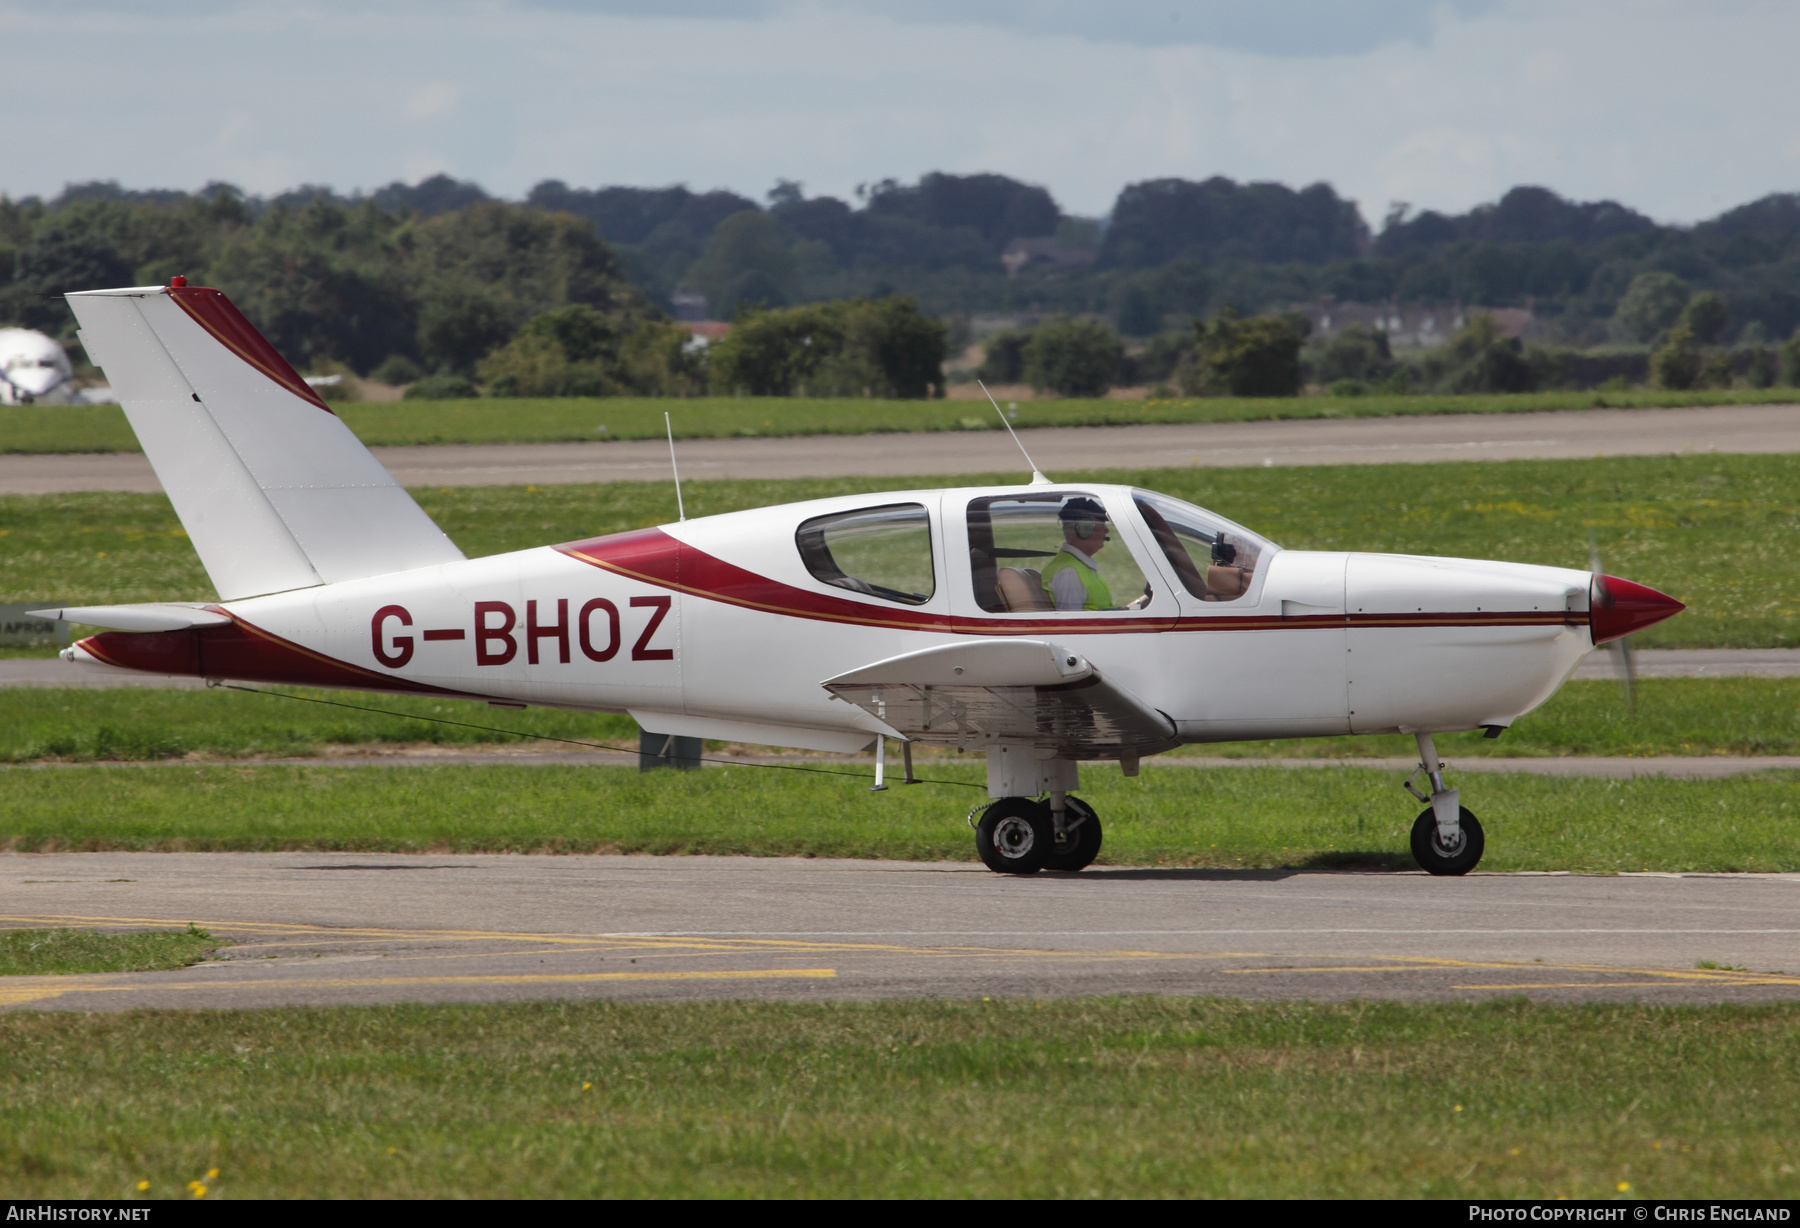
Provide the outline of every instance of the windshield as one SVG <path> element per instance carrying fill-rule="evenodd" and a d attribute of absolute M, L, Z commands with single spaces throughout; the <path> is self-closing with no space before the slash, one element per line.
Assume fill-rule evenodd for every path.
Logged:
<path fill-rule="evenodd" d="M 1191 596 L 1210 602 L 1233 601 L 1247 594 L 1259 564 L 1279 547 L 1239 525 L 1186 502 L 1153 492 L 1135 489 L 1133 499 L 1153 537 Z"/>

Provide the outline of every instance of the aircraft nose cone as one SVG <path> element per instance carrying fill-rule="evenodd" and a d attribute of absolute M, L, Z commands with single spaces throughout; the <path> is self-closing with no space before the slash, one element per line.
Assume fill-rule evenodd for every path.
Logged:
<path fill-rule="evenodd" d="M 1684 610 L 1684 604 L 1654 589 L 1617 577 L 1595 574 L 1591 585 L 1590 600 L 1592 641 L 1596 646 L 1625 636 L 1665 620 Z"/>

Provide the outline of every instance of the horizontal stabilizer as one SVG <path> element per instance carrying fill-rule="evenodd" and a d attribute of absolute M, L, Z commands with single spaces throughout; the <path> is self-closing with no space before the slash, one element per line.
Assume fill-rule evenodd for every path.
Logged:
<path fill-rule="evenodd" d="M 954 644 L 893 657 L 822 682 L 828 692 L 861 708 L 911 740 L 971 750 L 998 743 L 1025 744 L 1069 758 L 1106 758 L 1155 754 L 1177 745 L 1174 725 L 1167 717 L 1101 675 L 1085 658 L 1046 641 L 1007 638 Z"/>
<path fill-rule="evenodd" d="M 80 326 L 79 336 L 90 358 L 104 369 L 135 433 L 221 598 L 229 600 L 459 561 L 464 556 L 297 373 L 218 290 L 181 285 L 73 293 L 66 296 Z"/>
<path fill-rule="evenodd" d="M 113 630 L 136 632 L 153 632 L 179 630 L 195 627 L 228 624 L 231 619 L 198 603 L 143 603 L 117 606 L 72 607 L 28 612 L 35 616 Z"/>

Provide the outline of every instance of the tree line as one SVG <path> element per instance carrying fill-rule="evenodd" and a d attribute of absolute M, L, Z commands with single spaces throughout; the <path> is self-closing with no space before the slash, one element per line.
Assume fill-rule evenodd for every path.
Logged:
<path fill-rule="evenodd" d="M 403 381 L 425 375 L 489 387 L 670 393 L 765 385 L 766 364 L 743 366 L 729 348 L 701 356 L 668 317 L 703 304 L 715 318 L 800 310 L 790 334 L 845 341 L 858 354 L 912 351 L 914 320 L 846 304 L 909 300 L 963 337 L 966 317 L 983 311 L 1094 318 L 1128 341 L 1131 355 L 1162 353 L 1193 318 L 1255 318 L 1304 302 L 1530 306 L 1551 345 L 1525 360 L 1537 381 L 1586 378 L 1560 351 L 1604 345 L 1661 354 L 1689 297 L 1711 294 L 1724 312 L 1720 333 L 1688 328 L 1655 378 L 1719 380 L 1725 348 L 1738 378 L 1759 378 L 1774 359 L 1759 356 L 1800 327 L 1800 195 L 1772 195 L 1689 228 L 1665 227 L 1615 202 L 1571 202 L 1541 188 L 1522 188 L 1459 216 L 1392 208 L 1378 234 L 1331 187 L 1166 179 L 1126 186 L 1105 223 L 1067 215 L 1047 190 L 1000 175 L 933 175 L 862 186 L 851 201 L 806 196 L 801 184 L 780 181 L 761 204 L 731 192 L 538 184 L 523 203 L 495 200 L 476 185 L 440 176 L 351 198 L 310 186 L 264 200 L 216 183 L 197 192 L 128 190 L 104 183 L 72 186 L 52 201 L 0 199 L 0 319 L 72 338 L 72 321 L 57 297 L 65 289 L 160 282 L 176 272 L 224 288 L 283 351 L 305 366 L 333 363 Z M 777 366 L 792 387 L 919 388 L 918 379 L 864 359 L 814 357 Z M 863 339 L 872 319 L 889 320 L 909 340 L 870 347 Z M 1417 360 L 1408 367 L 1418 383 L 1437 378 Z M 1319 358 L 1308 371 L 1344 368 Z"/>

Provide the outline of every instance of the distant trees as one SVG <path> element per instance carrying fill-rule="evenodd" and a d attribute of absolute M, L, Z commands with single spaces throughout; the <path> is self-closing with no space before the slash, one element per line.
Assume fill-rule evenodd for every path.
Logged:
<path fill-rule="evenodd" d="M 1305 336 L 1291 320 L 1277 316 L 1243 317 L 1228 307 L 1208 321 L 1195 321 L 1195 362 L 1188 390 L 1199 395 L 1227 393 L 1239 397 L 1278 397 L 1299 395 L 1302 383 L 1300 353 Z"/>
<path fill-rule="evenodd" d="M 1112 321 L 1132 342 L 1110 381 L 1225 388 L 1199 359 L 1194 331 L 1159 332 L 1167 322 L 1234 311 L 1244 320 L 1304 302 L 1379 303 L 1529 307 L 1535 337 L 1578 348 L 1625 341 L 1628 347 L 1575 356 L 1498 337 L 1481 341 L 1469 356 L 1383 357 L 1378 329 L 1323 338 L 1305 351 L 1308 380 L 1386 385 L 1390 377 L 1441 389 L 1514 385 L 1522 361 L 1533 385 L 1647 378 L 1648 354 L 1683 324 L 1698 351 L 1699 383 L 1800 378 L 1771 347 L 1800 327 L 1800 194 L 1775 194 L 1689 228 L 1663 227 L 1612 202 L 1570 202 L 1542 188 L 1520 188 L 1462 215 L 1394 213 L 1374 239 L 1331 188 L 1164 179 L 1127 186 L 1107 222 L 1066 217 L 1045 189 L 1002 176 L 928 174 L 910 185 L 884 180 L 847 201 L 806 196 L 801 184 L 780 180 L 764 206 L 737 193 L 538 184 L 525 206 L 493 200 L 477 185 L 441 175 L 348 198 L 311 185 L 262 200 L 217 183 L 196 192 L 127 190 L 112 182 L 72 185 L 53 201 L 0 199 L 0 321 L 44 328 L 73 345 L 73 321 L 57 294 L 70 288 L 164 282 L 175 273 L 224 288 L 280 349 L 302 367 L 403 370 L 540 387 L 697 388 L 685 337 L 644 327 L 679 310 L 727 318 L 832 301 L 913 299 L 919 317 L 1002 313 Z M 614 322 L 619 356 L 591 371 L 526 324 L 577 303 Z M 899 387 L 888 363 L 806 362 L 796 387 Z M 981 377 L 1006 384 L 1026 380 L 1026 333 L 990 335 Z M 1034 370 L 1045 385 L 1095 387 L 1093 377 L 1070 383 L 1044 349 Z M 1027 262 L 999 258 L 1017 238 L 1033 240 Z M 636 375 L 634 344 L 664 355 Z M 1678 381 L 1692 363 L 1670 359 L 1663 366 Z M 527 337 L 498 367 L 482 363 Z"/>
<path fill-rule="evenodd" d="M 491 396 L 533 396 L 684 395 L 704 391 L 703 366 L 687 347 L 691 335 L 679 326 L 653 320 L 607 315 L 585 304 L 573 304 L 534 316 L 509 343 L 491 352 L 479 365 L 479 376 Z"/>
<path fill-rule="evenodd" d="M 1357 324 L 1342 328 L 1320 348 L 1314 363 L 1314 377 L 1319 383 L 1328 385 L 1347 380 L 1370 383 L 1384 379 L 1394 372 L 1396 365 L 1386 333 L 1367 325 Z"/>
<path fill-rule="evenodd" d="M 1701 292 L 1688 299 L 1681 312 L 1679 322 L 1687 326 L 1697 341 L 1703 345 L 1714 345 L 1721 341 L 1730 323 L 1729 311 L 1724 302 L 1718 295 L 1710 292 Z"/>
<path fill-rule="evenodd" d="M 1050 319 L 1033 330 L 1022 350 L 1022 375 L 1036 389 L 1067 397 L 1100 397 L 1111 388 L 1124 349 L 1113 330 L 1099 321 L 1062 317 Z"/>
<path fill-rule="evenodd" d="M 858 299 L 774 310 L 750 311 L 740 315 L 730 333 L 709 350 L 710 383 L 717 392 L 767 396 L 868 396 L 916 399 L 942 394 L 942 366 L 947 350 L 945 325 L 921 312 L 910 298 Z"/>
<path fill-rule="evenodd" d="M 429 296 L 421 306 L 417 333 L 418 349 L 430 369 L 466 377 L 472 375 L 479 360 L 511 339 L 516 325 L 517 308 L 500 294 L 472 280 L 446 279 L 431 283 Z"/>
<path fill-rule="evenodd" d="M 1513 393 L 1529 391 L 1536 386 L 1537 378 L 1518 338 L 1505 336 L 1491 315 L 1481 314 L 1473 317 L 1441 348 L 1425 355 L 1420 365 L 1427 385 L 1452 393 Z"/>
<path fill-rule="evenodd" d="M 945 231 L 968 230 L 979 236 L 996 256 L 1012 239 L 1054 235 L 1063 214 L 1047 190 L 995 174 L 955 175 L 933 172 L 922 177 L 915 186 L 903 186 L 889 179 L 875 185 L 869 194 L 868 213 L 874 218 L 902 218 Z"/>
<path fill-rule="evenodd" d="M 1160 332 L 1149 338 L 1135 358 L 1135 370 L 1136 382 L 1151 385 L 1163 385 L 1176 378 L 1184 365 L 1190 362 L 1195 347 L 1195 334 L 1191 327 Z"/>
<path fill-rule="evenodd" d="M 1569 242 L 1592 245 L 1611 238 L 1647 234 L 1657 229 L 1655 221 L 1614 201 L 1583 203 L 1572 202 L 1543 187 L 1521 186 L 1509 190 L 1498 202 L 1478 206 L 1462 216 L 1449 216 L 1429 210 L 1408 221 L 1404 204 L 1392 212 L 1374 246 L 1379 254 L 1392 257 L 1460 242 L 1483 241 L 1499 244 Z"/>
<path fill-rule="evenodd" d="M 1661 343 L 1651 355 L 1650 368 L 1653 379 L 1658 386 L 1674 390 L 1691 389 L 1699 384 L 1704 367 L 1704 358 L 1700 343 L 1693 330 L 1686 322 L 1680 322 L 1669 330 Z"/>
<path fill-rule="evenodd" d="M 1321 263 L 1360 256 L 1369 236 L 1354 203 L 1340 198 L 1328 184 L 1315 184 L 1297 192 L 1275 183 L 1238 184 L 1221 176 L 1198 183 L 1179 179 L 1152 180 L 1127 186 L 1117 198 L 1102 249 L 1102 260 L 1112 266 L 1138 268 L 1163 265 L 1184 257 L 1209 262 L 1230 261 Z"/>
<path fill-rule="evenodd" d="M 705 297 L 714 318 L 730 319 L 742 311 L 787 306 L 790 300 L 790 282 L 797 262 L 773 217 L 752 209 L 727 218 L 717 227 L 699 261 L 690 269 L 685 283 Z"/>
<path fill-rule="evenodd" d="M 1687 283 L 1674 275 L 1664 272 L 1647 272 L 1635 276 L 1620 300 L 1614 318 L 1629 337 L 1641 342 L 1648 342 L 1677 322 L 1692 292 Z"/>
<path fill-rule="evenodd" d="M 984 360 L 976 372 L 977 378 L 989 385 L 1017 384 L 1024 381 L 1024 351 L 1031 338 L 1031 331 L 1026 329 L 1003 329 L 988 336 L 983 343 Z"/>

